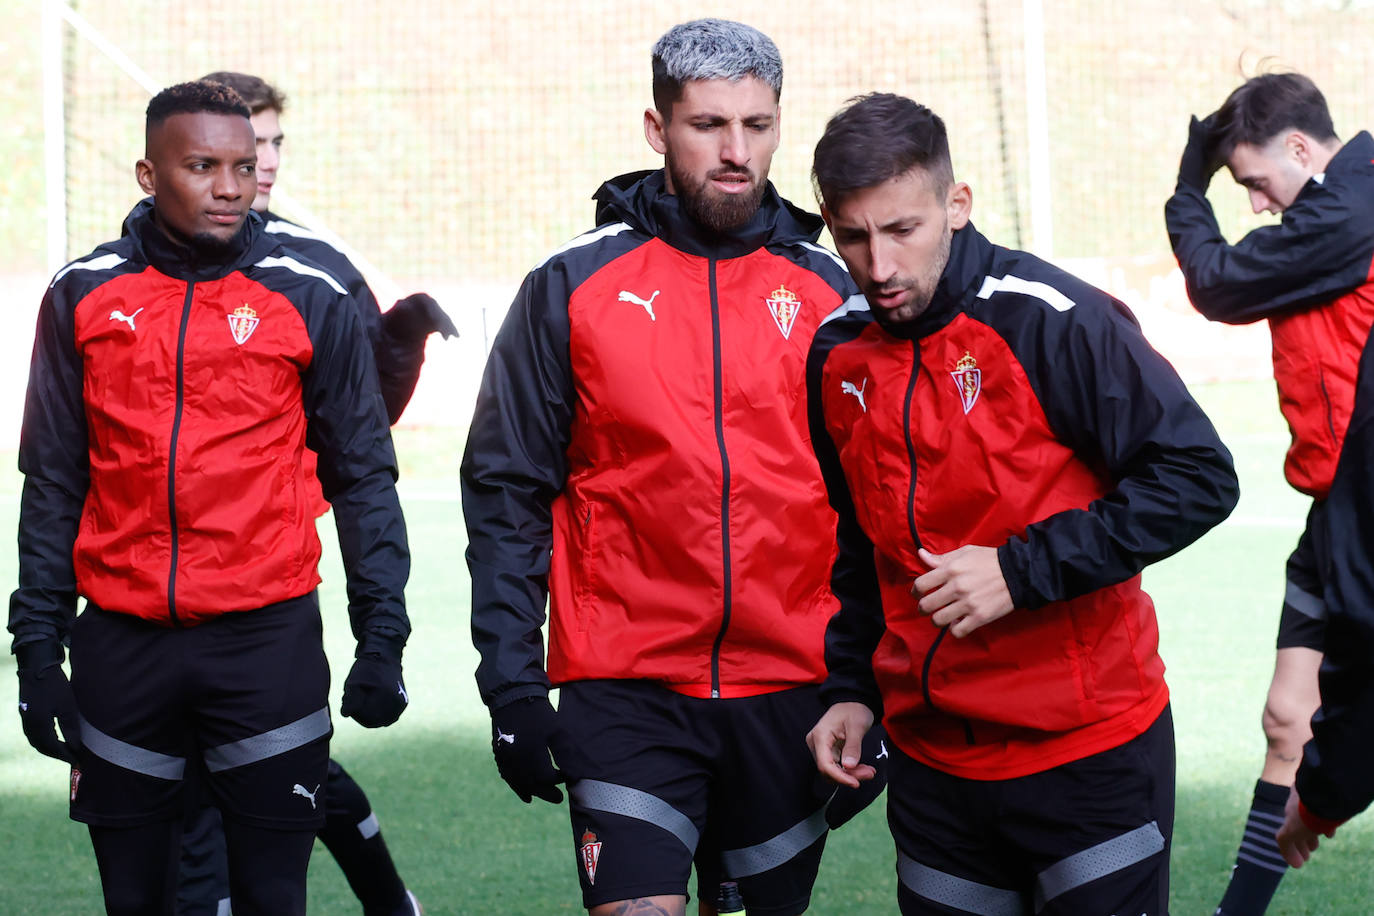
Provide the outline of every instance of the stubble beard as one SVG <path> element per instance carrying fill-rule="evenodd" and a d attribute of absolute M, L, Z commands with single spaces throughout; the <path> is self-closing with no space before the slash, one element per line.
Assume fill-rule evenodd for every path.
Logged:
<path fill-rule="evenodd" d="M 931 263 L 931 268 L 920 281 L 903 280 L 895 284 L 912 290 L 912 299 L 902 307 L 911 311 L 909 316 L 897 319 L 884 310 L 874 307 L 872 311 L 874 319 L 884 329 L 899 336 L 906 336 L 919 319 L 929 308 L 949 259 L 951 244 L 951 235 L 947 221 L 941 237 L 942 241 L 936 259 Z"/>

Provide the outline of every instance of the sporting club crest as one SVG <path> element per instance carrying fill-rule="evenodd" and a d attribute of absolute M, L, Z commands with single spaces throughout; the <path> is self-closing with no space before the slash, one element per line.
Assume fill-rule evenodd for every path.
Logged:
<path fill-rule="evenodd" d="M 245 303 L 236 309 L 227 317 L 232 336 L 237 344 L 241 345 L 245 343 L 254 332 L 260 321 L 255 310 Z"/>
<path fill-rule="evenodd" d="M 977 366 L 977 360 L 966 350 L 966 354 L 956 362 L 954 370 L 950 373 L 955 383 L 961 399 L 964 413 L 967 415 L 978 399 L 981 389 L 981 371 Z"/>
<path fill-rule="evenodd" d="M 591 830 L 587 828 L 582 835 L 579 850 L 581 863 L 587 874 L 589 883 L 594 885 L 602 844 Z"/>
<path fill-rule="evenodd" d="M 78 794 L 79 785 L 81 778 L 81 771 L 73 765 L 70 772 L 70 802 L 76 802 Z"/>
<path fill-rule="evenodd" d="M 802 300 L 794 293 L 781 285 L 770 294 L 765 301 L 776 324 L 785 339 L 790 339 L 790 333 L 802 305 Z"/>

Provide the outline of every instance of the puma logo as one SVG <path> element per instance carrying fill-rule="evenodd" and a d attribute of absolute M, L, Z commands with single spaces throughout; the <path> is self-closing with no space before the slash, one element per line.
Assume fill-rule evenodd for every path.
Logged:
<path fill-rule="evenodd" d="M 139 313 L 145 309 L 140 308 L 131 315 L 125 315 L 122 311 L 117 309 L 112 311 L 107 320 L 118 320 L 127 323 L 131 330 L 136 330 L 134 320 Z"/>
<path fill-rule="evenodd" d="M 301 785 L 297 783 L 293 786 L 292 795 L 299 795 L 308 799 L 312 806 L 312 810 L 316 809 L 316 795 L 321 787 L 317 784 L 315 791 L 313 792 L 307 790 Z"/>
<path fill-rule="evenodd" d="M 643 306 L 651 320 L 656 321 L 656 317 L 652 307 L 653 303 L 660 291 L 656 289 L 647 301 L 637 295 L 629 291 L 621 290 L 618 296 L 618 301 L 623 302 L 629 302 Z"/>
<path fill-rule="evenodd" d="M 505 742 L 512 745 L 515 743 L 515 736 L 512 734 L 507 734 L 500 731 L 499 726 L 497 729 L 496 742 Z"/>
<path fill-rule="evenodd" d="M 880 740 L 880 752 L 875 756 L 875 760 L 880 759 L 888 758 L 889 754 L 885 745 L 885 741 Z"/>
<path fill-rule="evenodd" d="M 857 397 L 862 409 L 866 414 L 865 394 L 867 379 L 865 378 L 861 386 L 856 386 L 851 382 L 846 380 L 842 380 L 842 392 Z"/>
<path fill-rule="evenodd" d="M 398 681 L 397 688 L 398 686 L 398 694 L 406 706 L 410 703 L 408 693 L 402 683 Z"/>

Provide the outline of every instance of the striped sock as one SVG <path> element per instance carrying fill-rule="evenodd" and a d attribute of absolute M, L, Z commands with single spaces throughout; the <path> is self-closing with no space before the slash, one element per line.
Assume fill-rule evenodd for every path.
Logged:
<path fill-rule="evenodd" d="M 1228 888 L 1216 912 L 1216 916 L 1262 916 L 1288 867 L 1278 849 L 1275 833 L 1284 821 L 1284 809 L 1290 788 L 1259 780 L 1256 784 L 1255 793 Z"/>

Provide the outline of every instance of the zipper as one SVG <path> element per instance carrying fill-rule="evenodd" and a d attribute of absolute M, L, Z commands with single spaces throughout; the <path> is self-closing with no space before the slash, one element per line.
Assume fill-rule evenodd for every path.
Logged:
<path fill-rule="evenodd" d="M 732 579 L 729 524 L 730 465 L 725 443 L 723 424 L 723 382 L 721 344 L 721 323 L 716 271 L 717 261 L 709 258 L 708 262 L 713 341 L 713 377 L 716 439 L 722 467 L 721 518 L 723 586 L 724 590 L 721 625 L 713 645 L 711 659 L 711 698 L 720 698 L 720 651 L 730 623 L 732 607 Z"/>
<path fill-rule="evenodd" d="M 177 445 L 184 404 L 184 363 L 185 345 L 195 285 L 194 281 L 188 281 L 179 330 L 176 367 L 176 406 L 170 440 L 168 466 L 168 505 L 171 541 L 171 552 L 168 582 L 168 607 L 170 619 L 174 626 L 181 626 L 176 611 L 175 585 L 179 548 L 175 488 Z"/>
<path fill-rule="evenodd" d="M 920 359 L 919 342 L 912 341 L 913 361 L 903 411 L 903 425 L 910 470 L 910 480 L 907 504 L 907 520 L 913 545 L 919 549 L 922 545 L 915 521 L 915 499 L 917 472 L 917 460 L 911 418 L 915 387 L 919 373 Z M 938 712 L 939 708 L 933 701 L 929 686 L 929 674 L 936 651 L 948 633 L 948 627 L 942 627 L 925 655 L 922 667 L 921 688 L 923 697 L 929 709 Z M 973 745 L 974 739 L 971 724 L 966 718 L 961 718 L 967 742 Z"/>

